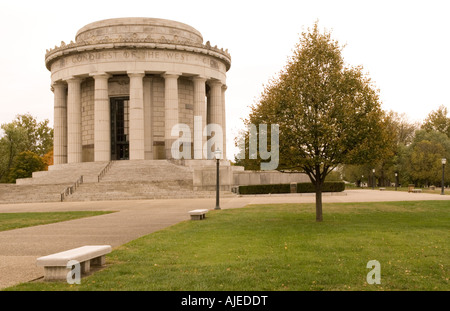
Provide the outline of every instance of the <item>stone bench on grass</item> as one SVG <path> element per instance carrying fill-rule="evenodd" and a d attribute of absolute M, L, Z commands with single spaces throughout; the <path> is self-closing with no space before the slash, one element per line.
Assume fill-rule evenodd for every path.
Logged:
<path fill-rule="evenodd" d="M 191 215 L 191 220 L 201 220 L 205 218 L 205 215 L 208 211 L 208 209 L 198 209 L 190 211 L 189 210 L 190 217 Z"/>
<path fill-rule="evenodd" d="M 105 263 L 105 255 L 111 252 L 111 245 L 89 245 L 61 252 L 38 258 L 36 264 L 38 266 L 43 266 L 45 274 L 44 280 L 66 280 L 69 269 L 67 265 L 72 259 L 80 263 L 81 274 L 90 272 L 90 266 L 103 266 Z"/>
<path fill-rule="evenodd" d="M 422 189 L 412 189 L 412 192 L 415 193 L 421 193 L 422 191 Z"/>

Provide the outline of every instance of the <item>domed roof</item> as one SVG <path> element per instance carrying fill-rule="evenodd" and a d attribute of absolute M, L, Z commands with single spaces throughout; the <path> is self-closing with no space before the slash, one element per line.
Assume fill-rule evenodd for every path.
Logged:
<path fill-rule="evenodd" d="M 58 64 L 63 67 L 68 56 L 93 51 L 105 51 L 134 48 L 135 49 L 158 49 L 178 51 L 185 51 L 207 55 L 223 62 L 229 71 L 231 63 L 231 57 L 227 49 L 219 48 L 210 44 L 209 40 L 203 45 L 203 38 L 200 32 L 188 25 L 180 22 L 163 19 L 142 18 L 116 18 L 103 20 L 91 23 L 81 28 L 77 33 L 75 38 L 75 42 L 71 41 L 67 45 L 63 40 L 60 45 L 46 50 L 45 58 L 45 62 L 47 69 L 51 70 L 52 65 L 58 60 L 62 60 Z"/>
<path fill-rule="evenodd" d="M 153 18 L 116 18 L 112 19 L 108 19 L 95 22 L 89 24 L 80 29 L 77 33 L 75 39 L 77 43 L 84 41 L 94 40 L 99 41 L 105 40 L 120 41 L 128 39 L 151 41 L 166 40 L 183 44 L 203 44 L 203 38 L 201 33 L 191 26 L 178 22 L 169 20 Z"/>

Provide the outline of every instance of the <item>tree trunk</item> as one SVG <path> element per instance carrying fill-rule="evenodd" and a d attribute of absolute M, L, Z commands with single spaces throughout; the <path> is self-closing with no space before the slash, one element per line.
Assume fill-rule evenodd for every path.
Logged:
<path fill-rule="evenodd" d="M 319 182 L 316 181 L 315 187 L 316 189 L 316 222 L 321 222 L 323 221 L 322 210 L 322 187 L 323 183 Z"/>

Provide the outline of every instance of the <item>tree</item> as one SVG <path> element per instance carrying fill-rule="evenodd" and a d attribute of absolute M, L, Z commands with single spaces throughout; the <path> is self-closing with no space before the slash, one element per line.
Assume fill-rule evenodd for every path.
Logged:
<path fill-rule="evenodd" d="M 407 150 L 405 156 L 406 158 L 404 167 L 409 178 L 414 184 L 418 185 L 420 184 L 428 186 L 432 184 L 436 185 L 441 183 L 441 177 L 442 168 L 441 159 L 445 158 L 449 159 L 450 155 L 450 138 L 445 135 L 445 134 L 435 131 L 418 130 L 414 140 Z M 448 180 L 450 171 L 447 164 L 446 169 L 446 179 Z"/>
<path fill-rule="evenodd" d="M 400 114 L 394 111 L 390 111 L 386 113 L 386 118 L 390 126 L 389 132 L 393 136 L 393 140 L 396 145 L 407 145 L 411 144 L 414 139 L 416 130 L 420 129 L 419 123 L 414 123 L 408 120 L 407 114 Z"/>
<path fill-rule="evenodd" d="M 21 178 L 26 178 L 31 177 L 33 172 L 42 170 L 45 168 L 45 164 L 43 160 L 40 156 L 35 153 L 31 151 L 24 151 L 19 154 L 14 160 L 13 166 L 12 166 L 8 175 L 8 182 L 14 183 L 16 179 Z"/>
<path fill-rule="evenodd" d="M 368 187 L 371 187 L 373 183 L 373 175 L 372 170 L 375 166 L 367 164 L 358 165 L 348 164 L 343 166 L 343 170 L 344 180 L 350 182 L 355 182 L 356 186 L 361 187 L 366 182 Z M 378 171 L 377 167 L 376 169 L 377 173 Z"/>
<path fill-rule="evenodd" d="M 39 156 L 43 156 L 50 151 L 53 147 L 53 129 L 48 126 L 50 120 L 46 119 L 44 121 L 38 122 L 35 117 L 29 114 L 23 114 L 17 116 L 13 123 L 18 127 L 25 129 L 27 138 L 26 145 L 25 149 L 33 152 L 39 155 Z"/>
<path fill-rule="evenodd" d="M 264 90 L 259 100 L 253 107 L 247 123 L 255 124 L 270 123 L 279 125 L 279 144 L 280 152 L 278 169 L 296 169 L 305 172 L 316 187 L 316 221 L 322 221 L 322 189 L 326 176 L 340 164 L 362 164 L 372 161 L 385 151 L 389 136 L 386 130 L 378 94 L 371 81 L 362 71 L 362 67 L 352 67 L 345 65 L 338 42 L 331 39 L 330 33 L 321 34 L 316 23 L 313 29 L 301 35 L 300 41 L 286 66 L 277 77 L 271 80 Z"/>
<path fill-rule="evenodd" d="M 439 184 L 441 173 L 441 160 L 444 155 L 445 151 L 441 144 L 425 140 L 423 140 L 414 145 L 412 149 L 410 161 L 410 167 L 411 165 L 410 173 L 413 180 L 424 185 L 428 186 L 432 184 Z"/>
<path fill-rule="evenodd" d="M 400 155 L 401 157 L 403 147 L 411 144 L 415 136 L 415 132 L 420 126 L 416 123 L 411 123 L 405 114 L 400 114 L 396 112 L 390 111 L 385 114 L 384 118 L 389 137 L 387 146 L 387 152 L 379 156 L 376 165 L 372 166 L 376 169 L 376 174 L 378 177 L 378 184 L 381 186 L 389 186 L 395 177 L 395 173 L 400 171 Z"/>
<path fill-rule="evenodd" d="M 0 182 L 8 182 L 9 178 L 9 174 L 16 156 L 22 152 L 26 151 L 30 151 L 41 157 L 53 149 L 53 130 L 48 125 L 49 121 L 45 120 L 39 123 L 34 117 L 29 114 L 24 114 L 22 115 L 18 115 L 12 122 L 0 125 L 3 131 L 3 135 L 0 138 Z"/>
<path fill-rule="evenodd" d="M 9 123 L 7 124 L 3 124 L 1 127 L 4 133 L 3 137 L 0 138 L 0 182 L 7 182 L 9 172 L 12 166 L 14 158 L 21 152 L 26 149 L 26 133 L 25 129 L 18 127 L 13 123 Z"/>
<path fill-rule="evenodd" d="M 50 151 L 45 154 L 42 158 L 45 164 L 45 170 L 48 170 L 48 167 L 54 164 L 54 162 L 53 147 Z"/>
<path fill-rule="evenodd" d="M 447 117 L 448 111 L 446 107 L 442 105 L 435 111 L 431 111 L 426 118 L 423 123 L 422 128 L 428 132 L 432 131 L 436 131 L 442 133 L 446 135 L 450 138 L 450 118 Z"/>

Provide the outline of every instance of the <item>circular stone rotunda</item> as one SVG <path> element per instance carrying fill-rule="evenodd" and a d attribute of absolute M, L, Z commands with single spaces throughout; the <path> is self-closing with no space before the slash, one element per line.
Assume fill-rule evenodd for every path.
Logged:
<path fill-rule="evenodd" d="M 211 45 L 208 40 L 204 45 L 201 33 L 189 25 L 174 21 L 154 18 L 115 18 L 87 24 L 76 33 L 75 42 L 65 43 L 46 52 L 45 59 L 46 67 L 51 73 L 51 86 L 54 93 L 54 164 L 124 160 L 144 160 L 173 159 L 171 147 L 180 136 L 178 131 L 171 131 L 176 124 L 188 125 L 191 135 L 187 138 L 191 144 L 192 159 L 212 159 L 214 149 L 221 148 L 223 158 L 226 154 L 225 102 L 226 74 L 230 68 L 231 58 L 228 51 Z M 209 151 L 201 151 L 209 136 L 203 131 L 208 123 L 220 125 L 222 141 Z"/>
<path fill-rule="evenodd" d="M 232 165 L 226 158 L 226 130 L 225 109 L 226 75 L 232 63 L 228 51 L 204 42 L 201 33 L 192 27 L 179 22 L 152 18 L 117 18 L 94 22 L 81 28 L 70 43 L 61 42 L 60 46 L 46 51 L 45 60 L 46 67 L 51 73 L 51 88 L 54 94 L 54 165 L 48 166 L 48 171 L 34 172 L 31 178 L 16 179 L 16 187 L 0 188 L 0 202 L 26 202 L 116 200 L 211 196 L 217 185 L 215 150 L 220 149 L 221 153 L 219 186 L 222 191 L 236 190 L 239 185 L 247 185 L 298 182 L 306 178 L 304 174 L 285 174 L 275 171 L 245 171 L 243 167 Z"/>

